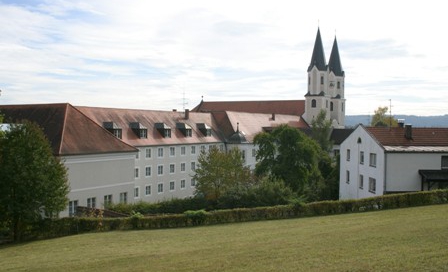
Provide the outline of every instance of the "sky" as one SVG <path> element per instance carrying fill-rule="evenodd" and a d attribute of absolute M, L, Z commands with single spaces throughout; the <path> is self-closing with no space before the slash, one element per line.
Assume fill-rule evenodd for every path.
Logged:
<path fill-rule="evenodd" d="M 444 1 L 433 0 L 421 1 L 347 1 L 225 0 L 162 0 L 70 0 L 26 1 L 0 0 L 0 104 L 70 103 L 76 106 L 89 106 L 156 110 L 191 109 L 202 101 L 269 100 L 302 100 L 307 91 L 307 72 L 318 27 L 320 30 L 327 62 L 336 36 L 345 77 L 346 115 L 372 114 L 380 106 L 392 106 L 392 114 L 427 115 L 448 115 L 448 39 L 446 32 L 448 21 Z"/>

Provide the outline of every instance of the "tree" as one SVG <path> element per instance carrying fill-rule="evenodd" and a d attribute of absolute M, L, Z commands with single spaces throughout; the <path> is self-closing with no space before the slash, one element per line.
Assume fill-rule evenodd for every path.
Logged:
<path fill-rule="evenodd" d="M 394 127 L 398 126 L 398 122 L 395 118 L 386 115 L 389 108 L 387 106 L 385 107 L 378 107 L 378 109 L 374 111 L 374 115 L 372 116 L 371 125 L 370 123 L 371 126 L 380 127 L 387 127 L 389 126 Z"/>
<path fill-rule="evenodd" d="M 0 138 L 0 221 L 5 222 L 14 240 L 20 240 L 25 229 L 33 223 L 37 222 L 44 217 L 54 217 L 65 208 L 68 200 L 67 195 L 69 191 L 66 169 L 61 161 L 53 156 L 51 147 L 42 130 L 35 124 L 25 121 L 21 124 L 12 125 Z"/>
<path fill-rule="evenodd" d="M 330 152 L 333 146 L 333 144 L 330 139 L 331 129 L 332 131 L 331 122 L 331 121 L 326 119 L 326 112 L 322 109 L 317 116 L 317 117 L 313 119 L 311 123 L 312 133 L 312 137 L 320 146 L 323 151 Z"/>
<path fill-rule="evenodd" d="M 207 152 L 202 151 L 198 158 L 198 166 L 193 177 L 197 181 L 196 188 L 196 194 L 201 195 L 210 200 L 216 200 L 224 193 L 230 189 L 250 183 L 251 179 L 250 171 L 248 167 L 244 167 L 244 163 L 242 157 L 242 152 L 236 148 L 231 149 L 229 152 L 221 151 L 216 147 L 213 147 Z"/>
<path fill-rule="evenodd" d="M 259 147 L 256 157 L 258 162 L 255 169 L 256 176 L 268 175 L 273 180 L 278 179 L 282 180 L 295 192 L 302 194 L 305 186 L 313 175 L 317 175 L 319 171 L 318 166 L 320 147 L 316 142 L 295 128 L 290 127 L 286 125 L 281 125 L 273 130 L 271 133 L 263 132 L 257 135 L 254 139 L 254 144 Z"/>

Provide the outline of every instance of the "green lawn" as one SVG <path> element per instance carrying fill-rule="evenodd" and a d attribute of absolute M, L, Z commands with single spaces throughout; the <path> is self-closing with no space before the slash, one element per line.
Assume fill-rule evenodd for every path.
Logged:
<path fill-rule="evenodd" d="M 422 207 L 354 214 L 286 220 L 256 222 L 178 229 L 134 231 L 122 231 L 88 234 L 0 247 L 0 271 L 7 271 L 448 271 L 448 205 Z"/>

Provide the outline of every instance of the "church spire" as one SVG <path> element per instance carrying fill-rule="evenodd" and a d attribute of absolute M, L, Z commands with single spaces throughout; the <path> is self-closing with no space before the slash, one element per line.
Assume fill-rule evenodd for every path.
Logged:
<path fill-rule="evenodd" d="M 335 37 L 332 49 L 330 56 L 329 62 L 328 67 L 329 65 L 329 71 L 334 73 L 336 77 L 337 76 L 344 76 L 344 71 L 343 71 L 340 59 L 337 41 Z"/>
<path fill-rule="evenodd" d="M 325 71 L 326 69 L 326 63 L 325 56 L 320 33 L 320 29 L 318 28 L 312 56 L 310 64 L 307 71 L 309 72 L 315 65 L 319 71 Z"/>

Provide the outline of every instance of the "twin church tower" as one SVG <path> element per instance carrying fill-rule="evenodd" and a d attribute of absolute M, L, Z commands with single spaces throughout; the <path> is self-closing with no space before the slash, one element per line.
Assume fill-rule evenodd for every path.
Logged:
<path fill-rule="evenodd" d="M 335 37 L 328 65 L 325 56 L 320 33 L 320 29 L 318 29 L 315 42 L 311 60 L 307 70 L 308 74 L 307 92 L 305 96 L 305 112 L 303 116 L 309 125 L 322 109 L 326 112 L 327 120 L 331 120 L 331 123 L 334 128 L 342 128 L 345 124 L 345 100 L 344 96 L 345 78 L 345 74 L 342 68 L 339 53 L 337 41 Z"/>

